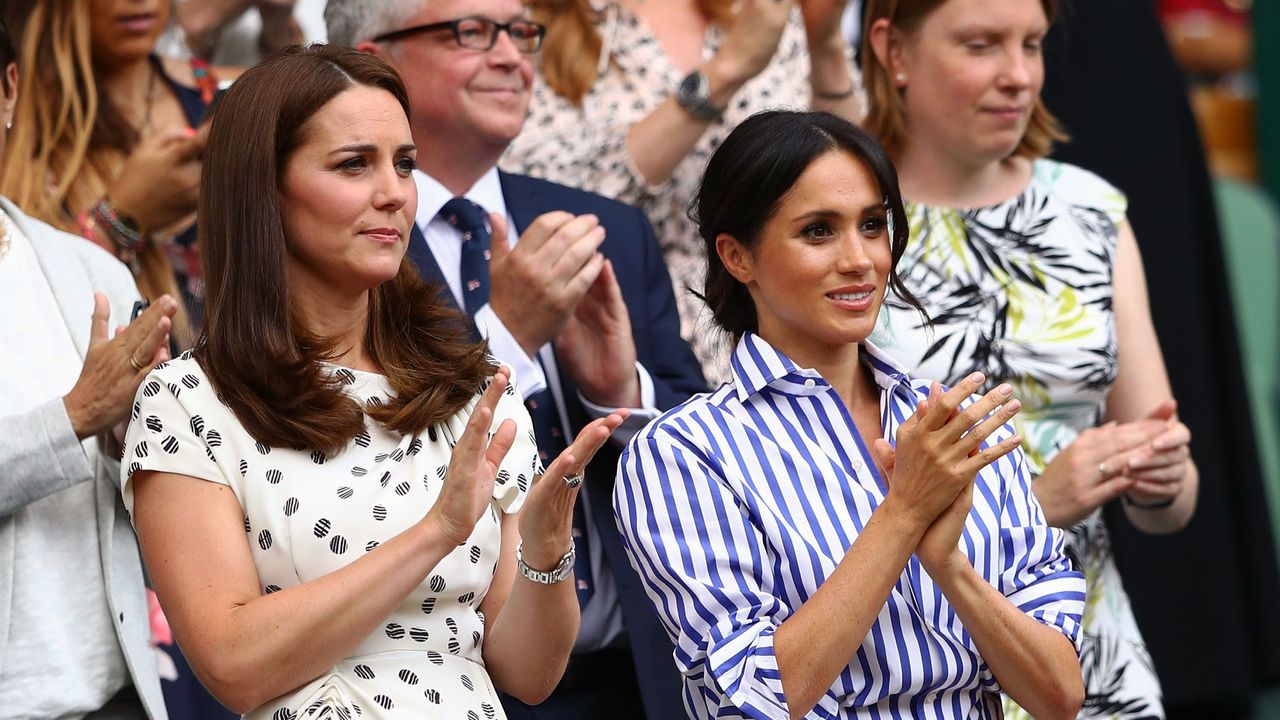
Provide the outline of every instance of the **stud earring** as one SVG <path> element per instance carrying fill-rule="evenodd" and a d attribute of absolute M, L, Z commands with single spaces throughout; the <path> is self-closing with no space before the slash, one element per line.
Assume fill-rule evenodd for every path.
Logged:
<path fill-rule="evenodd" d="M 905 84 L 907 78 L 906 77 L 905 73 L 900 72 L 896 74 L 895 79 L 899 84 Z"/>

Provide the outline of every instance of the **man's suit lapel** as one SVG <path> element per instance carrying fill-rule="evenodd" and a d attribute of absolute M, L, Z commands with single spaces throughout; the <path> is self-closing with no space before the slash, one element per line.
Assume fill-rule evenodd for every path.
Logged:
<path fill-rule="evenodd" d="M 412 227 L 409 246 L 406 255 L 415 264 L 421 278 L 426 282 L 436 285 L 439 290 L 438 295 L 441 301 L 456 309 L 465 317 L 466 313 L 458 305 L 457 300 L 449 287 L 441 269 L 416 222 Z M 473 340 L 478 341 L 482 338 L 473 321 L 467 316 L 466 329 Z"/>
<path fill-rule="evenodd" d="M 437 284 L 443 289 L 442 294 L 447 297 L 449 302 L 456 307 L 457 303 L 449 289 L 444 276 L 426 241 L 422 232 L 416 222 L 412 225 L 410 240 L 407 250 L 408 257 L 415 264 L 422 279 L 427 282 Z"/>
<path fill-rule="evenodd" d="M 538 204 L 539 195 L 532 183 L 524 182 L 518 177 L 499 171 L 499 179 L 509 218 L 514 225 L 515 231 L 517 236 L 521 235 L 538 216 L 547 210 L 541 209 Z"/>

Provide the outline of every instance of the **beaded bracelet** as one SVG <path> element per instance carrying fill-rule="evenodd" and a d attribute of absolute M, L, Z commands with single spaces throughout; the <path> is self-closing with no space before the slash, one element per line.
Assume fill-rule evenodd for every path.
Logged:
<path fill-rule="evenodd" d="M 100 227 L 104 228 L 110 237 L 120 249 L 130 251 L 135 253 L 145 248 L 147 244 L 147 237 L 133 221 L 121 216 L 116 208 L 107 197 L 103 197 L 90 209 L 90 214 Z"/>

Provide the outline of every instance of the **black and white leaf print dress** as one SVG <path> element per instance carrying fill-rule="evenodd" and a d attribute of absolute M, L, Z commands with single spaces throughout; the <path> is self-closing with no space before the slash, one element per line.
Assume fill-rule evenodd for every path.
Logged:
<path fill-rule="evenodd" d="M 122 461 L 124 501 L 132 513 L 132 473 L 140 469 L 178 473 L 230 486 L 244 511 L 244 530 L 264 594 L 296 586 L 342 568 L 423 518 L 438 497 L 453 443 L 460 437 L 479 395 L 451 419 L 418 435 L 399 435 L 366 418 L 365 430 L 338 455 L 257 444 L 217 396 L 197 362 L 187 354 L 150 372 L 137 394 Z M 515 513 L 521 506 L 534 476 L 541 471 L 530 420 L 512 384 L 497 406 L 493 428 L 509 417 L 517 423 L 516 442 L 502 464 L 490 510 L 481 518 L 469 540 L 450 553 L 375 631 L 332 669 L 294 692 L 268 702 L 246 715 L 252 720 L 295 720 L 299 718 L 437 718 L 487 720 L 505 717 L 481 656 L 485 620 L 479 610 L 494 576 L 501 544 L 499 513 Z M 366 405 L 384 402 L 392 392 L 384 376 L 335 367 L 347 390 Z"/>
<path fill-rule="evenodd" d="M 926 327 L 917 312 L 893 296 L 887 297 L 873 341 L 924 376 L 953 385 L 975 369 L 986 373 L 988 389 L 1004 381 L 1012 384 L 1024 407 L 1012 423 L 1022 436 L 1027 461 L 1036 475 L 1084 430 L 1099 424 L 1116 371 L 1117 345 L 1112 300 L 1112 271 L 1119 226 L 1125 219 L 1126 199 L 1118 189 L 1084 169 L 1048 160 L 1035 161 L 1031 182 L 1021 194 L 997 205 L 975 209 L 940 208 L 907 202 L 911 238 L 898 269 L 932 319 Z M 1150 720 L 1164 717 L 1159 682 L 1119 574 L 1101 512 L 1096 510 L 1067 532 L 1068 547 L 1081 562 L 1087 585 L 1081 656 L 1086 692 L 1080 720 Z M 1024 720 L 1030 716 L 1006 697 L 1007 720 Z"/>

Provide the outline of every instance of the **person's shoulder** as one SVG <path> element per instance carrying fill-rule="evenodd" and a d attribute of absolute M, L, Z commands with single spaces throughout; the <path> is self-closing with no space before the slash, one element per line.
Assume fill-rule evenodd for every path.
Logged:
<path fill-rule="evenodd" d="M 1047 189 L 1050 193 L 1071 205 L 1101 209 L 1114 219 L 1122 219 L 1127 209 L 1127 200 L 1122 190 L 1101 176 L 1089 170 L 1072 164 L 1045 158 L 1035 161 L 1033 168 L 1033 180 Z"/>
<path fill-rule="evenodd" d="M 19 231 L 29 239 L 47 272 L 58 272 L 73 267 L 81 268 L 96 285 L 95 289 L 107 293 L 112 300 L 132 302 L 138 295 L 133 276 L 125 265 L 105 250 L 89 240 L 63 231 L 25 213 L 5 199 L 0 205 Z"/>
<path fill-rule="evenodd" d="M 188 391 L 209 387 L 209 378 L 192 352 L 188 350 L 171 359 L 154 366 L 143 383 L 143 395 L 145 396 L 148 382 L 162 383 L 175 396 L 182 397 L 184 389 Z"/>
<path fill-rule="evenodd" d="M 192 90 L 198 90 L 200 81 L 196 74 L 197 67 L 208 73 L 220 84 L 228 84 L 236 79 L 245 72 L 247 68 L 236 66 L 211 66 L 205 63 L 197 64 L 190 60 L 167 56 L 161 56 L 160 61 L 164 73 L 169 79 L 185 88 Z"/>
<path fill-rule="evenodd" d="M 521 194 L 538 195 L 545 201 L 550 198 L 558 208 L 576 214 L 593 213 L 604 219 L 612 217 L 643 217 L 638 209 L 627 203 L 596 193 L 528 175 L 502 171 L 502 175 L 507 186 Z"/>
<path fill-rule="evenodd" d="M 732 383 L 727 383 L 712 391 L 694 394 L 683 402 L 659 415 L 633 436 L 630 446 L 634 447 L 655 442 L 680 444 L 692 447 L 699 447 L 707 444 L 704 428 L 725 425 L 732 416 L 727 404 L 737 401 L 736 388 Z"/>

